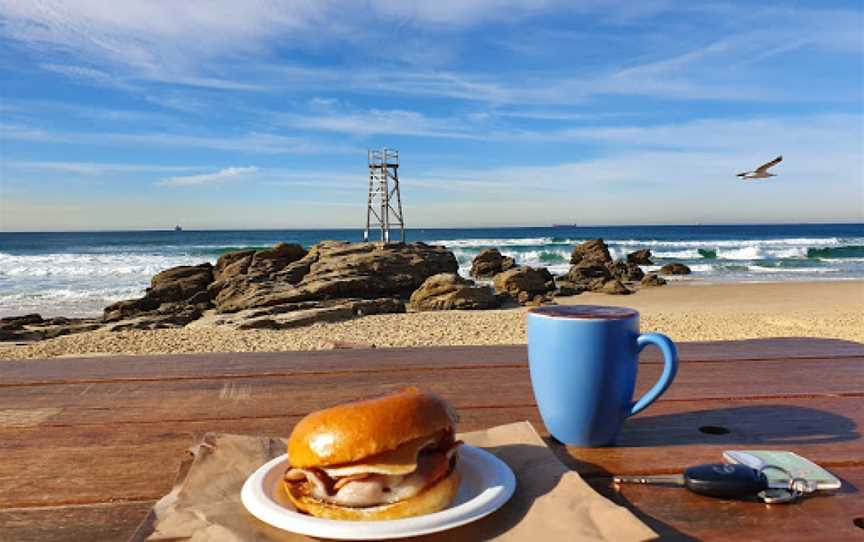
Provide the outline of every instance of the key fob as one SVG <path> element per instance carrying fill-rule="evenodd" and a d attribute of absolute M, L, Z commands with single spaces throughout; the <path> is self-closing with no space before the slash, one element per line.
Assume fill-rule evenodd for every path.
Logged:
<path fill-rule="evenodd" d="M 768 482 L 766 476 L 757 470 L 742 464 L 706 464 L 688 468 L 684 472 L 684 484 L 690 490 L 696 493 L 712 497 L 727 498 L 736 498 L 755 495 L 768 488 Z"/>

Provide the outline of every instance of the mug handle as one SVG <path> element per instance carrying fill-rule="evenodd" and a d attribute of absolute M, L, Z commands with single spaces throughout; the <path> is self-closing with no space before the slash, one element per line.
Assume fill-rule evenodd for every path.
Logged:
<path fill-rule="evenodd" d="M 661 351 L 664 358 L 664 370 L 658 382 L 639 399 L 632 405 L 627 417 L 637 414 L 649 406 L 665 392 L 671 384 L 676 375 L 678 367 L 678 358 L 677 349 L 673 341 L 663 334 L 655 333 L 641 334 L 637 339 L 637 356 L 648 344 L 655 344 Z"/>

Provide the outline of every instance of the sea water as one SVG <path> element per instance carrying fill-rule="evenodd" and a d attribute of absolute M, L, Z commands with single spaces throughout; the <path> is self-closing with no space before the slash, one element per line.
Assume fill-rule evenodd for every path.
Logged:
<path fill-rule="evenodd" d="M 548 267 L 553 274 L 566 273 L 573 246 L 588 239 L 603 238 L 615 259 L 637 249 L 650 248 L 656 265 L 642 267 L 647 273 L 673 261 L 687 264 L 694 273 L 681 279 L 692 283 L 810 281 L 864 279 L 864 224 L 802 225 L 639 226 L 585 227 L 570 226 L 457 229 L 407 229 L 407 240 L 443 245 L 454 251 L 462 275 L 467 276 L 473 258 L 486 247 L 496 247 L 519 264 Z M 0 316 L 38 312 L 44 315 L 91 316 L 101 314 L 102 308 L 114 301 L 141 296 L 153 275 L 172 266 L 214 262 L 221 254 L 235 250 L 267 247 L 279 242 L 299 243 L 307 247 L 323 239 L 362 241 L 363 230 L 246 230 L 238 231 L 178 231 L 23 233 L 0 233 Z"/>

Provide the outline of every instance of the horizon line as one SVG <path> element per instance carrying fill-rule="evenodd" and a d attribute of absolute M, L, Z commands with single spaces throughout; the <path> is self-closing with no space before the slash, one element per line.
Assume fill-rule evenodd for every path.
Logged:
<path fill-rule="evenodd" d="M 405 231 L 420 230 L 454 230 L 518 229 L 555 228 L 621 228 L 644 227 L 697 227 L 730 226 L 787 226 L 820 225 L 859 225 L 864 226 L 864 218 L 832 221 L 797 222 L 732 222 L 710 223 L 628 224 L 557 224 L 535 225 L 501 225 L 479 226 L 430 226 L 406 227 Z M 270 231 L 365 231 L 364 227 L 336 227 L 303 228 L 292 227 L 276 228 L 217 228 L 183 229 L 179 232 L 171 228 L 106 229 L 34 230 L 0 230 L 0 234 L 57 233 L 114 233 L 163 232 L 180 234 L 190 232 Z M 369 231 L 380 231 L 379 227 Z"/>

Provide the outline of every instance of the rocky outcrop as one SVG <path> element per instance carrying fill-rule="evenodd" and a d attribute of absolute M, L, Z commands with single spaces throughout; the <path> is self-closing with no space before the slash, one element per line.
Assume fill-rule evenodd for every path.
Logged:
<path fill-rule="evenodd" d="M 600 292 L 612 295 L 628 295 L 632 293 L 621 281 L 616 279 L 612 279 L 605 283 L 599 290 Z"/>
<path fill-rule="evenodd" d="M 405 312 L 405 304 L 403 300 L 392 298 L 364 299 L 351 298 L 310 301 L 248 309 L 236 312 L 220 314 L 213 311 L 189 325 L 193 327 L 205 327 L 214 325 L 232 327 L 238 329 L 289 329 L 324 322 L 342 321 L 368 315 Z"/>
<path fill-rule="evenodd" d="M 472 281 L 451 273 L 443 273 L 431 276 L 411 295 L 409 306 L 412 310 L 419 311 L 444 310 L 471 310 L 495 308 L 499 305 L 498 300 L 489 286 L 478 286 Z"/>
<path fill-rule="evenodd" d="M 441 273 L 454 273 L 459 269 L 454 255 L 442 247 L 434 247 L 423 243 L 382 245 L 374 243 L 352 243 L 333 241 L 324 241 L 315 246 L 303 257 L 273 272 L 263 281 L 260 276 L 237 276 L 222 284 L 214 284 L 210 291 L 215 293 L 215 304 L 218 312 L 225 313 L 260 307 L 327 299 L 397 297 L 405 300 L 430 276 Z M 254 260 L 250 266 L 250 271 L 255 268 Z"/>
<path fill-rule="evenodd" d="M 565 274 L 564 278 L 559 277 L 555 279 L 557 289 L 554 295 L 557 296 L 568 296 L 577 295 L 582 293 L 586 290 L 581 286 L 568 280 Z"/>
<path fill-rule="evenodd" d="M 362 315 L 405 311 L 405 301 L 427 278 L 440 273 L 454 273 L 459 269 L 454 255 L 442 247 L 429 246 L 423 243 L 386 245 L 324 241 L 307 250 L 296 244 L 281 243 L 269 249 L 239 251 L 222 255 L 215 265 L 183 266 L 170 269 L 156 275 L 142 298 L 117 302 L 105 309 L 103 319 L 108 330 L 133 329 L 153 329 L 184 326 L 200 318 L 207 311 L 232 316 L 214 317 L 209 320 L 242 329 L 255 328 L 283 329 L 320 321 L 334 321 Z"/>
<path fill-rule="evenodd" d="M 614 277 L 619 280 L 625 282 L 637 282 L 644 278 L 644 273 L 641 268 L 636 264 L 628 261 L 618 260 L 610 264 L 606 265 Z"/>
<path fill-rule="evenodd" d="M 686 275 L 691 273 L 691 269 L 684 264 L 675 262 L 664 265 L 658 273 L 666 275 Z"/>
<path fill-rule="evenodd" d="M 587 241 L 575 246 L 571 254 L 570 264 L 574 265 L 605 264 L 612 261 L 612 259 L 608 249 L 608 245 L 601 239 L 595 239 Z"/>
<path fill-rule="evenodd" d="M 30 314 L 21 316 L 0 318 L 0 341 L 26 342 L 42 340 L 64 335 L 99 329 L 102 325 L 97 319 L 67 318 L 63 317 L 45 318 L 38 314 Z"/>
<path fill-rule="evenodd" d="M 627 255 L 626 259 L 613 261 L 607 245 L 602 239 L 594 239 L 583 243 L 574 247 L 571 257 L 571 267 L 564 280 L 558 282 L 567 286 L 567 290 L 590 291 L 619 295 L 633 293 L 625 284 L 639 283 L 646 275 L 639 265 L 647 265 L 652 263 L 650 249 L 638 250 Z"/>
<path fill-rule="evenodd" d="M 496 275 L 494 279 L 495 290 L 499 293 L 506 293 L 521 304 L 535 301 L 535 297 L 544 295 L 555 290 L 554 278 L 546 268 L 537 269 L 526 266 L 519 266 Z"/>
<path fill-rule="evenodd" d="M 656 273 L 650 273 L 644 277 L 640 283 L 642 287 L 658 287 L 667 284 L 667 281 L 661 277 Z"/>
<path fill-rule="evenodd" d="M 157 274 L 151 280 L 151 284 L 141 299 L 118 301 L 104 309 L 102 321 L 106 323 L 126 322 L 122 325 L 111 325 L 108 329 L 155 329 L 181 326 L 199 317 L 206 310 L 212 306 L 211 299 L 208 289 L 213 280 L 213 266 L 208 263 L 195 266 L 181 266 L 168 269 Z"/>
<path fill-rule="evenodd" d="M 476 278 L 490 278 L 497 274 L 515 267 L 515 260 L 511 257 L 503 256 L 497 248 L 490 248 L 482 250 L 474 259 L 469 275 Z"/>
<path fill-rule="evenodd" d="M 638 265 L 653 265 L 653 261 L 651 259 L 652 255 L 650 249 L 642 249 L 626 254 L 626 262 Z"/>
<path fill-rule="evenodd" d="M 606 282 L 612 279 L 612 274 L 605 264 L 588 262 L 575 265 L 570 268 L 567 275 L 567 281 L 579 288 L 583 290 L 594 291 L 600 290 Z"/>

